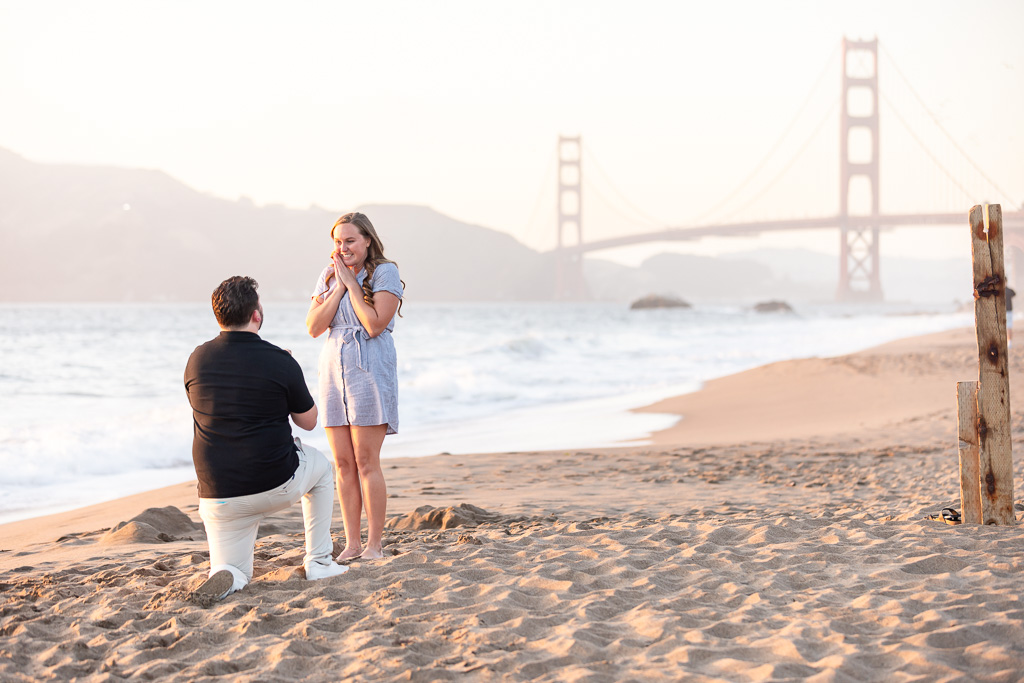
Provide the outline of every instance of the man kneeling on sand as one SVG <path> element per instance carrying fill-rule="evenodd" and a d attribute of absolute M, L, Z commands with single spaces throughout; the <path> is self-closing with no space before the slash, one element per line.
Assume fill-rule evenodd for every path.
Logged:
<path fill-rule="evenodd" d="M 322 453 L 292 438 L 289 414 L 296 425 L 308 431 L 316 426 L 318 413 L 299 366 L 288 352 L 265 341 L 257 335 L 264 318 L 254 279 L 237 275 L 221 283 L 212 294 L 212 306 L 221 331 L 217 337 L 194 349 L 185 368 L 184 382 L 194 419 L 193 459 L 198 481 L 200 514 L 205 526 L 210 551 L 210 577 L 195 593 L 202 599 L 221 599 L 247 585 L 252 580 L 255 543 L 260 522 L 269 515 L 289 507 L 301 498 L 305 530 L 305 578 L 315 580 L 343 574 L 348 568 L 334 563 L 330 528 L 334 499 L 333 467 Z"/>

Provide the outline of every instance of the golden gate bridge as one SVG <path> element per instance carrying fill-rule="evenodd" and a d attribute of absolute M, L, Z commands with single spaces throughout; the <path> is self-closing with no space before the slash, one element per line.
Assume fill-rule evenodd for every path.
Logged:
<path fill-rule="evenodd" d="M 557 215 L 557 242 L 554 252 L 556 267 L 555 295 L 561 300 L 579 300 L 588 298 L 583 271 L 583 254 L 644 243 L 697 240 L 709 237 L 738 237 L 785 231 L 838 229 L 840 234 L 839 274 L 836 296 L 839 301 L 881 301 L 882 297 L 879 245 L 883 228 L 933 226 L 967 226 L 968 210 L 979 200 L 965 202 L 962 211 L 886 213 L 880 211 L 878 41 L 843 39 L 840 107 L 839 206 L 836 214 L 819 217 L 773 220 L 750 220 L 663 227 L 642 233 L 584 241 L 582 213 L 583 149 L 581 136 L 558 138 Z M 1002 206 L 1007 246 L 1024 250 L 1024 212 L 1015 206 Z M 987 191 L 1009 198 L 962 150 L 932 114 L 932 118 L 954 146 L 984 180 Z M 972 195 L 918 138 L 923 150 L 965 197 Z M 851 201 L 851 184 L 867 190 L 865 200 L 855 207 Z M 871 150 L 865 155 L 852 153 L 850 141 L 856 136 L 861 146 Z M 916 140 L 918 136 L 894 108 L 894 112 Z M 850 107 L 856 99 L 860 106 Z"/>

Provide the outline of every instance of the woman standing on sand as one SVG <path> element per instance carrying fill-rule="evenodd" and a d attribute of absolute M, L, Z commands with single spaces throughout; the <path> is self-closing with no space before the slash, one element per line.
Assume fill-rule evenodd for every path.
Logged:
<path fill-rule="evenodd" d="M 315 338 L 330 330 L 319 359 L 319 404 L 336 466 L 336 476 L 347 544 L 337 560 L 359 557 L 374 559 L 382 557 L 381 541 L 386 511 L 386 487 L 380 463 L 380 451 L 385 435 L 397 433 L 397 361 L 392 335 L 395 313 L 400 311 L 404 288 L 396 264 L 384 258 L 383 246 L 370 220 L 362 213 L 343 214 L 330 230 L 334 244 L 330 263 L 320 275 L 306 319 L 308 331 Z M 360 530 L 361 514 L 365 505 L 368 529 L 366 547 L 362 546 Z"/>

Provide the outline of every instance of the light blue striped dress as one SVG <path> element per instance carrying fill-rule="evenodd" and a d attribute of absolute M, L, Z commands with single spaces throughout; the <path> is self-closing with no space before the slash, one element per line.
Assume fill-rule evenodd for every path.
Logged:
<path fill-rule="evenodd" d="M 319 358 L 319 404 L 325 427 L 357 425 L 364 426 L 387 424 L 387 434 L 398 433 L 398 402 L 397 361 L 392 334 L 394 318 L 388 323 L 386 330 L 376 337 L 371 338 L 356 316 L 347 291 L 342 297 Z M 387 291 L 402 299 L 403 291 L 397 266 L 392 263 L 383 263 L 376 267 L 370 284 L 374 292 Z M 313 297 L 317 297 L 340 285 L 332 276 L 329 288 L 324 280 L 334 267 L 328 266 L 320 275 Z M 361 286 L 365 278 L 365 269 L 356 276 Z"/>

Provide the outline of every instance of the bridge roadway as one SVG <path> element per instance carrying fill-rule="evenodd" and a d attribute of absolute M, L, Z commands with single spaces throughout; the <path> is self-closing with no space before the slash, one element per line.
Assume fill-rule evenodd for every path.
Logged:
<path fill-rule="evenodd" d="M 696 240 L 708 237 L 749 236 L 766 232 L 826 229 L 838 229 L 840 225 L 840 216 L 820 218 L 794 219 L 780 221 L 762 221 L 681 228 L 669 228 L 655 232 L 625 236 L 561 247 L 560 253 L 567 255 L 580 255 L 584 253 L 649 242 Z M 882 229 L 901 227 L 922 227 L 939 225 L 969 227 L 968 212 L 959 213 L 931 214 L 888 214 L 876 216 L 848 216 L 845 221 L 848 228 L 869 228 L 877 225 Z M 1003 226 L 1007 232 L 1005 242 L 1024 249 L 1024 211 L 1003 211 Z"/>

